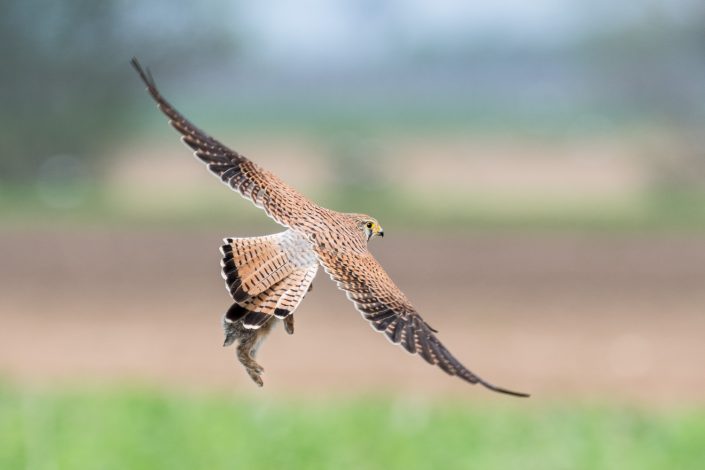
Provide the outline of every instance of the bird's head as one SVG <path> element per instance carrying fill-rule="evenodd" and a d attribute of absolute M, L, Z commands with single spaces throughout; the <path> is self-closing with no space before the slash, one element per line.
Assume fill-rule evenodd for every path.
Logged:
<path fill-rule="evenodd" d="M 351 215 L 357 223 L 358 227 L 363 233 L 368 242 L 372 237 L 377 236 L 382 237 L 384 236 L 384 232 L 382 228 L 379 224 L 377 220 L 367 215 L 363 214 L 351 214 Z"/>

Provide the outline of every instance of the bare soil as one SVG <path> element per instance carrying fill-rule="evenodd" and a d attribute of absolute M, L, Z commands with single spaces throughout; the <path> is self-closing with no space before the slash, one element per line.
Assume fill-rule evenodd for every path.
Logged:
<path fill-rule="evenodd" d="M 397 348 L 373 331 L 321 270 L 314 282 L 314 288 L 296 314 L 296 333 L 289 337 L 278 327 L 261 349 L 259 359 L 266 370 L 264 390 L 257 389 L 234 358 L 234 349 L 222 349 L 221 315 L 231 303 L 219 274 L 219 244 L 222 234 L 197 232 L 113 231 L 86 228 L 60 231 L 18 230 L 0 232 L 0 374 L 10 380 L 36 384 L 138 382 L 160 386 L 277 395 L 304 395 L 401 393 L 434 397 L 465 397 L 495 399 L 490 393 L 471 387 Z M 539 400 L 570 400 L 662 403 L 705 402 L 705 237 L 694 235 L 653 234 L 649 235 L 513 235 L 401 236 L 388 229 L 390 236 L 373 242 L 373 252 L 454 354 L 481 377 L 500 385 L 531 393 Z"/>

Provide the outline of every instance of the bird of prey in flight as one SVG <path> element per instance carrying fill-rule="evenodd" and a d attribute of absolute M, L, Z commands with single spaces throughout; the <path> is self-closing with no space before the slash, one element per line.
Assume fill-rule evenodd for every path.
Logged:
<path fill-rule="evenodd" d="M 472 384 L 480 384 L 493 391 L 523 397 L 529 395 L 498 387 L 482 379 L 462 365 L 436 337 L 437 331 L 425 322 L 407 298 L 398 288 L 368 250 L 367 244 L 375 236 L 384 237 L 383 229 L 375 218 L 363 214 L 343 213 L 320 207 L 271 173 L 197 128 L 173 107 L 160 93 L 151 75 L 134 57 L 131 62 L 158 106 L 200 161 L 225 184 L 258 207 L 287 230 L 272 235 L 248 238 L 226 238 L 222 247 L 222 273 L 228 290 L 234 301 L 223 317 L 226 347 L 238 341 L 237 356 L 254 382 L 261 386 L 263 369 L 254 359 L 257 348 L 278 320 L 282 320 L 286 331 L 293 334 L 293 314 L 309 290 L 320 265 L 376 331 L 384 334 L 392 343 L 400 345 L 409 353 L 420 355 L 427 362 Z"/>

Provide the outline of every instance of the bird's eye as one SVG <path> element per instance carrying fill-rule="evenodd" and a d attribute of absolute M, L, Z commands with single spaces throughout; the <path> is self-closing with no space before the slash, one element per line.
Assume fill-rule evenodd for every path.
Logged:
<path fill-rule="evenodd" d="M 367 222 L 366 227 L 371 229 L 373 227 L 373 223 L 371 222 Z"/>

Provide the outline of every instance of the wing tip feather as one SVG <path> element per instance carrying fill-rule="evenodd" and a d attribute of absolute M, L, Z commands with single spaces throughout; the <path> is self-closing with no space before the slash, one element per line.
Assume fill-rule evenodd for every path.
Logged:
<path fill-rule="evenodd" d="M 490 383 L 478 378 L 477 382 L 486 388 L 492 391 L 499 393 L 521 398 L 530 398 L 531 394 L 523 392 L 519 392 L 507 389 L 502 387 L 496 386 Z"/>
<path fill-rule="evenodd" d="M 157 89 L 156 84 L 149 68 L 143 68 L 139 61 L 134 55 L 129 62 L 136 71 L 152 95 L 157 99 L 159 94 Z"/>

